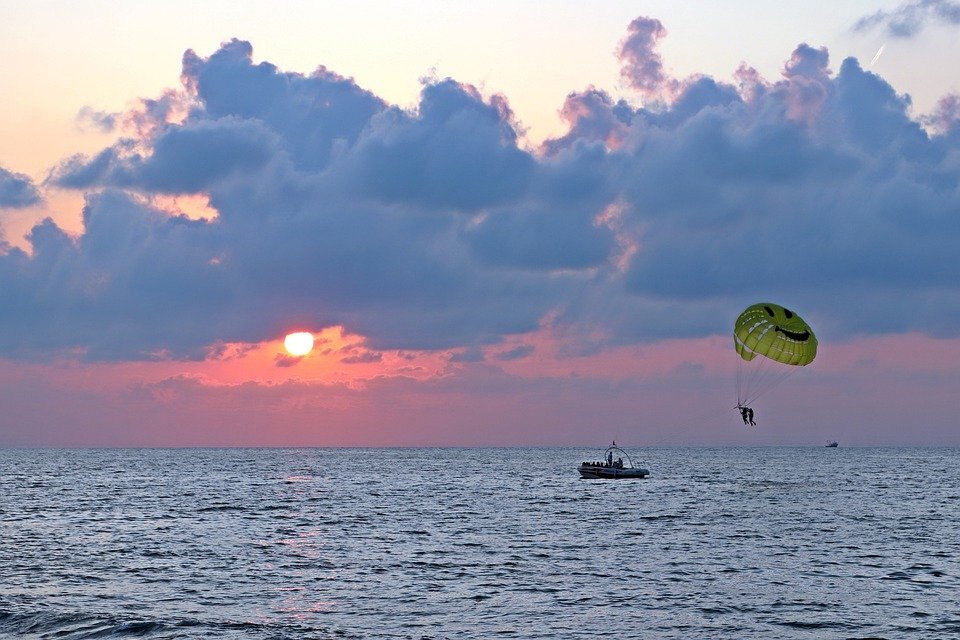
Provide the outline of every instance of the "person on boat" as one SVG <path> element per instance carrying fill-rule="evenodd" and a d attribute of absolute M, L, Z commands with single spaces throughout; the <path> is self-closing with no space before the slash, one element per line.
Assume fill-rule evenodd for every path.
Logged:
<path fill-rule="evenodd" d="M 610 450 L 607 453 L 607 466 L 612 468 L 613 464 L 613 452 L 614 451 Z"/>
<path fill-rule="evenodd" d="M 616 462 L 616 468 L 623 468 L 623 461 L 622 457 L 618 457 L 618 458 Z"/>

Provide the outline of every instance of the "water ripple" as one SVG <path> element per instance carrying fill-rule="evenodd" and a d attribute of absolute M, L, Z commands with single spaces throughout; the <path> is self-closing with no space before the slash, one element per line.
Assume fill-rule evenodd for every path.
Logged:
<path fill-rule="evenodd" d="M 683 449 L 643 451 L 653 475 L 645 481 L 605 483 L 578 480 L 574 466 L 597 453 L 577 449 L 195 450 L 0 450 L 0 637 L 74 640 L 107 637 L 188 638 L 592 638 L 601 634 L 663 638 L 955 638 L 960 632 L 955 596 L 960 590 L 960 500 L 960 451 L 948 449 L 838 449 Z M 891 477 L 889 470 L 908 466 L 928 470 L 921 476 Z"/>

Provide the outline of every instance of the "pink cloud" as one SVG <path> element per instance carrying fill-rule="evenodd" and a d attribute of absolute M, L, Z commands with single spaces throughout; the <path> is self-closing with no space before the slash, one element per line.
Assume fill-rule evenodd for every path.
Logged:
<path fill-rule="evenodd" d="M 645 17 L 638 17 L 629 24 L 627 37 L 620 43 L 617 53 L 622 63 L 621 76 L 632 87 L 648 100 L 668 100 L 676 91 L 678 82 L 667 75 L 664 70 L 661 56 L 656 50 L 657 43 L 668 33 L 659 20 Z"/>
<path fill-rule="evenodd" d="M 945 133 L 960 131 L 960 94 L 954 93 L 942 97 L 938 102 L 935 111 L 931 114 L 923 119 L 924 124 L 928 125 L 938 132 Z"/>
<path fill-rule="evenodd" d="M 591 87 L 582 92 L 573 92 L 567 96 L 560 111 L 560 118 L 568 124 L 569 134 L 558 140 L 548 141 L 543 145 L 546 152 L 554 152 L 572 140 L 602 141 L 608 149 L 617 149 L 621 147 L 629 131 L 629 123 L 623 119 L 618 117 L 616 112 L 617 106 L 604 91 Z"/>
<path fill-rule="evenodd" d="M 807 122 L 814 121 L 833 90 L 828 66 L 829 56 L 826 48 L 816 49 L 806 44 L 801 44 L 793 52 L 790 59 L 785 65 L 783 72 L 786 83 L 781 87 L 786 94 L 787 116 L 793 120 Z"/>

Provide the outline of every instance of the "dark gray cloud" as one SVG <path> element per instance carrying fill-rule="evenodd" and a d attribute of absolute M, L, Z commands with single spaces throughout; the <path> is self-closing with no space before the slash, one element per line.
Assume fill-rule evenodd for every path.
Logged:
<path fill-rule="evenodd" d="M 511 113 L 499 96 L 486 103 L 474 88 L 446 79 L 424 87 L 418 112 L 412 115 L 394 108 L 373 118 L 354 146 L 345 151 L 341 162 L 332 171 L 332 176 L 359 192 L 384 202 L 410 205 L 437 210 L 475 211 L 484 207 L 515 200 L 526 191 L 537 163 L 529 154 L 519 149 Z"/>
<path fill-rule="evenodd" d="M 346 364 L 355 364 L 376 363 L 382 361 L 382 353 L 367 351 L 361 351 L 363 352 L 353 353 L 340 359 L 340 362 Z"/>
<path fill-rule="evenodd" d="M 960 3 L 953 0 L 915 0 L 903 4 L 893 11 L 880 11 L 862 18 L 855 23 L 854 31 L 865 31 L 877 29 L 881 29 L 889 36 L 899 38 L 910 38 L 915 36 L 929 24 L 960 25 Z"/>
<path fill-rule="evenodd" d="M 0 208 L 21 208 L 31 206 L 40 202 L 41 198 L 37 188 L 28 176 L 10 171 L 0 166 Z"/>
<path fill-rule="evenodd" d="M 57 186 L 81 189 L 99 185 L 132 188 L 153 193 L 198 193 L 227 178 L 259 171 L 281 153 L 281 143 L 274 133 L 257 120 L 243 120 L 228 116 L 215 120 L 202 120 L 166 129 L 152 140 L 150 154 L 144 158 L 130 140 L 102 152 L 91 161 L 81 157 L 70 158 L 55 170 L 51 179 Z"/>
<path fill-rule="evenodd" d="M 287 368 L 295 366 L 301 362 L 303 357 L 281 354 L 277 354 L 274 359 L 274 365 L 279 368 Z"/>
<path fill-rule="evenodd" d="M 455 352 L 451 354 L 449 360 L 452 362 L 482 362 L 485 358 L 483 351 L 480 349 L 473 346 L 462 351 Z"/>
<path fill-rule="evenodd" d="M 255 337 L 243 318 L 228 316 L 237 310 L 236 302 L 242 291 L 227 272 L 218 268 L 217 259 L 224 249 L 214 224 L 170 216 L 139 203 L 124 193 L 107 191 L 88 196 L 84 212 L 84 233 L 78 239 L 67 234 L 48 218 L 36 226 L 27 238 L 33 248 L 31 256 L 14 247 L 0 258 L 0 325 L 12 332 L 0 336 L 0 352 L 14 354 L 72 353 L 92 359 L 204 357 L 226 327 L 229 332 Z"/>
<path fill-rule="evenodd" d="M 252 47 L 250 43 L 234 39 L 208 58 L 202 58 L 191 50 L 184 53 L 182 80 L 202 106 L 192 115 L 216 120 L 227 117 L 258 121 L 282 138 L 287 152 L 297 167 L 314 170 L 322 168 L 339 144 L 352 144 L 366 127 L 373 116 L 386 108 L 386 103 L 371 93 L 360 88 L 351 80 L 320 66 L 309 76 L 281 71 L 268 62 L 252 65 Z"/>
<path fill-rule="evenodd" d="M 523 345 L 519 345 L 505 352 L 498 354 L 497 359 L 504 361 L 519 360 L 527 357 L 531 355 L 535 352 L 535 346 L 525 344 Z"/>
<path fill-rule="evenodd" d="M 183 89 L 142 103 L 127 119 L 130 136 L 91 157 L 70 157 L 52 172 L 51 184 L 86 191 L 83 234 L 70 236 L 48 219 L 29 234 L 31 252 L 9 247 L 0 257 L 0 354 L 33 359 L 68 354 L 90 359 L 212 357 L 225 342 L 273 340 L 290 327 L 341 325 L 368 338 L 369 353 L 400 349 L 452 349 L 454 360 L 478 360 L 481 347 L 541 327 L 545 316 L 570 339 L 569 353 L 594 353 L 606 344 L 725 333 L 739 309 L 761 298 L 784 302 L 833 336 L 906 330 L 953 336 L 960 326 L 960 264 L 953 239 L 960 236 L 960 140 L 956 99 L 945 98 L 934 115 L 912 120 L 909 99 L 849 58 L 831 71 L 827 50 L 802 43 L 789 55 L 780 78 L 769 82 L 747 66 L 737 71 L 737 87 L 702 75 L 679 80 L 666 76 L 654 45 L 665 34 L 655 21 L 637 19 L 620 49 L 624 69 L 642 93 L 660 89 L 658 101 L 640 109 L 593 87 L 568 94 L 561 112 L 568 129 L 535 152 L 523 147 L 507 99 L 446 78 L 425 83 L 416 109 L 400 110 L 322 66 L 310 76 L 284 72 L 267 63 L 253 64 L 250 44 L 233 40 L 205 59 L 190 51 L 184 56 Z M 149 205 L 151 195 L 205 194 L 218 215 L 202 222 L 171 215 Z M 643 59 L 658 63 L 643 72 Z"/>

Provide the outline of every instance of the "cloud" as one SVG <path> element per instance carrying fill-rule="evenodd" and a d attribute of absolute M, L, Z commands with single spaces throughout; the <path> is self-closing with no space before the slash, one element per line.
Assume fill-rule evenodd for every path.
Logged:
<path fill-rule="evenodd" d="M 244 333 L 243 320 L 226 317 L 234 310 L 240 290 L 212 260 L 222 249 L 221 240 L 212 235 L 213 225 L 166 214 L 141 203 L 120 192 L 108 191 L 88 197 L 83 216 L 85 232 L 78 239 L 69 235 L 48 218 L 33 228 L 27 238 L 33 250 L 30 256 L 15 247 L 0 257 L 0 325 L 13 332 L 0 337 L 0 351 L 14 355 L 25 353 L 43 354 L 74 353 L 90 359 L 106 360 L 130 358 L 159 359 L 174 356 L 202 360 L 227 323 Z"/>
<path fill-rule="evenodd" d="M 255 120 L 239 120 L 229 116 L 213 121 L 203 120 L 181 126 L 169 127 L 152 140 L 151 153 L 144 158 L 130 143 L 121 143 L 101 153 L 89 163 L 80 157 L 70 158 L 53 172 L 51 179 L 58 187 L 83 188 L 106 185 L 140 190 L 152 193 L 198 193 L 209 189 L 219 181 L 257 171 L 279 154 L 279 144 L 274 133 Z"/>
<path fill-rule="evenodd" d="M 546 141 L 543 149 L 548 153 L 553 154 L 577 141 L 599 143 L 607 148 L 614 149 L 619 148 L 623 143 L 634 115 L 634 110 L 622 99 L 614 104 L 610 96 L 604 91 L 591 87 L 582 92 L 573 92 L 568 95 L 560 112 L 561 117 L 568 127 L 568 132 L 559 138 Z"/>
<path fill-rule="evenodd" d="M 438 209 L 473 211 L 515 200 L 529 187 L 537 163 L 531 156 L 517 147 L 517 135 L 511 113 L 504 100 L 497 96 L 486 102 L 474 87 L 446 79 L 423 87 L 418 113 L 405 113 L 395 108 L 374 117 L 358 139 L 356 145 L 344 152 L 342 163 L 336 168 L 335 175 L 356 190 L 382 201 Z"/>
<path fill-rule="evenodd" d="M 0 208 L 9 208 L 14 209 L 27 207 L 39 203 L 41 199 L 39 191 L 28 176 L 12 172 L 0 166 Z"/>
<path fill-rule="evenodd" d="M 658 41 L 667 35 L 667 31 L 659 20 L 646 17 L 638 17 L 629 24 L 627 37 L 620 43 L 617 53 L 619 58 L 624 64 L 621 70 L 621 77 L 644 97 L 651 100 L 656 100 L 671 97 L 677 86 L 677 81 L 667 76 L 664 70 L 661 56 L 656 49 Z"/>
<path fill-rule="evenodd" d="M 825 48 L 816 49 L 806 44 L 801 44 L 794 51 L 783 72 L 784 77 L 788 80 L 783 86 L 787 107 L 787 115 L 793 120 L 811 121 L 816 118 L 821 108 L 828 99 L 833 88 L 828 67 L 829 54 Z"/>
<path fill-rule="evenodd" d="M 937 132 L 955 137 L 960 134 L 960 94 L 949 94 L 941 98 L 938 102 L 935 111 L 921 119 L 924 124 L 932 128 Z"/>
<path fill-rule="evenodd" d="M 935 114 L 913 119 L 909 99 L 851 57 L 832 70 L 828 50 L 803 43 L 789 52 L 780 77 L 769 81 L 746 65 L 735 71 L 735 85 L 698 74 L 681 80 L 668 76 L 655 46 L 666 33 L 657 20 L 638 18 L 618 50 L 627 79 L 650 104 L 639 107 L 593 86 L 568 93 L 561 112 L 568 129 L 534 151 L 524 144 L 508 100 L 447 77 L 424 83 L 417 106 L 401 110 L 323 66 L 310 75 L 286 72 L 266 62 L 253 64 L 251 44 L 233 39 L 207 58 L 188 50 L 183 59 L 182 88 L 145 100 L 123 117 L 125 138 L 91 156 L 68 157 L 51 172 L 50 184 L 84 191 L 83 231 L 73 236 L 48 219 L 28 235 L 29 251 L 9 247 L 0 256 L 0 355 L 28 359 L 75 357 L 93 360 L 208 358 L 217 344 L 274 340 L 290 326 L 336 326 L 365 337 L 368 351 L 449 349 L 455 362 L 477 361 L 484 346 L 514 343 L 549 319 L 564 336 L 589 336 L 589 350 L 666 338 L 725 334 L 739 310 L 758 299 L 781 300 L 835 339 L 848 335 L 911 331 L 954 336 L 960 326 L 960 265 L 953 240 L 960 231 L 960 142 L 955 104 L 947 96 Z M 164 194 L 199 194 L 217 214 L 198 221 L 158 208 Z"/>
<path fill-rule="evenodd" d="M 915 36 L 929 24 L 960 25 L 960 3 L 953 0 L 914 0 L 900 5 L 897 9 L 890 11 L 879 11 L 873 14 L 860 18 L 853 27 L 854 31 L 867 31 L 882 28 L 887 35 L 897 38 L 910 38 Z"/>
<path fill-rule="evenodd" d="M 382 354 L 377 352 L 364 351 L 364 352 L 353 354 L 340 359 L 340 362 L 346 364 L 355 364 L 374 363 L 382 361 Z"/>
<path fill-rule="evenodd" d="M 301 362 L 303 358 L 300 356 L 295 356 L 283 354 L 277 354 L 274 359 L 274 365 L 279 368 L 287 368 L 295 366 Z"/>
<path fill-rule="evenodd" d="M 269 63 L 252 64 L 252 47 L 250 43 L 234 39 L 226 43 L 209 58 L 202 58 L 190 49 L 184 54 L 182 80 L 200 105 L 191 117 L 217 120 L 227 118 L 258 121 L 282 138 L 287 152 L 297 167 L 316 170 L 323 167 L 339 144 L 354 142 L 373 116 L 387 108 L 384 101 L 359 87 L 351 80 L 320 66 L 309 76 L 281 71 Z"/>
<path fill-rule="evenodd" d="M 482 362 L 485 358 L 483 351 L 480 349 L 475 347 L 471 347 L 451 354 L 449 361 L 453 363 L 459 363 Z"/>
<path fill-rule="evenodd" d="M 114 131 L 118 123 L 118 114 L 100 111 L 88 106 L 84 106 L 78 113 L 76 117 L 77 125 L 82 129 L 90 129 L 104 133 L 110 133 Z"/>
<path fill-rule="evenodd" d="M 500 353 L 496 356 L 498 360 L 505 361 L 517 360 L 525 358 L 533 354 L 535 350 L 535 345 L 523 344 L 515 347 L 504 352 Z"/>

